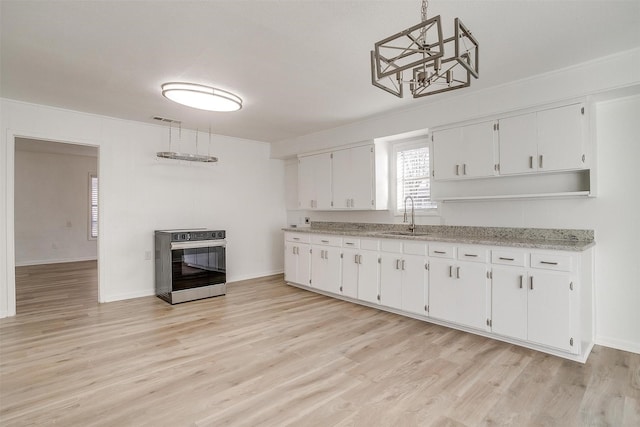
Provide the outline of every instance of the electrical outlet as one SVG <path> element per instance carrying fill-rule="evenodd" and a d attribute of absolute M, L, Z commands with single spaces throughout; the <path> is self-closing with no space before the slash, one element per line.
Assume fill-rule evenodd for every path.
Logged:
<path fill-rule="evenodd" d="M 305 217 L 304 219 L 304 223 L 306 224 L 310 224 L 310 217 Z"/>
<path fill-rule="evenodd" d="M 145 251 L 145 260 L 151 260 L 152 258 L 152 251 Z"/>

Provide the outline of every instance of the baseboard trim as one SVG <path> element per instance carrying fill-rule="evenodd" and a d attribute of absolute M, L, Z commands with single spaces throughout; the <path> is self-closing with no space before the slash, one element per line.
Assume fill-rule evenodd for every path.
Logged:
<path fill-rule="evenodd" d="M 128 293 L 118 294 L 109 295 L 102 298 L 101 303 L 106 303 L 125 300 L 143 297 L 154 296 L 155 294 L 155 289 L 147 289 L 147 290 Z"/>
<path fill-rule="evenodd" d="M 88 261 L 97 261 L 97 257 L 81 257 L 77 258 L 59 259 L 39 260 L 35 260 L 16 262 L 15 265 L 17 267 L 30 266 L 52 264 Z"/>
<path fill-rule="evenodd" d="M 284 273 L 284 269 L 275 270 L 252 274 L 227 276 L 227 283 L 230 284 L 237 282 L 253 279 L 266 277 Z"/>
<path fill-rule="evenodd" d="M 596 336 L 595 343 L 602 346 L 613 348 L 619 350 L 640 354 L 640 343 L 636 343 L 624 340 L 617 339 L 609 337 Z"/>

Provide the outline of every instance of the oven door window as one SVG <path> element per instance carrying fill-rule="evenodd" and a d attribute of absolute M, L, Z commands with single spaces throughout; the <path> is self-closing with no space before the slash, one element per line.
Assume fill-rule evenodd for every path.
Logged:
<path fill-rule="evenodd" d="M 172 250 L 172 285 L 173 291 L 188 289 L 215 284 L 226 283 L 225 254 L 225 247 L 221 246 L 211 247 L 180 249 L 176 249 Z"/>

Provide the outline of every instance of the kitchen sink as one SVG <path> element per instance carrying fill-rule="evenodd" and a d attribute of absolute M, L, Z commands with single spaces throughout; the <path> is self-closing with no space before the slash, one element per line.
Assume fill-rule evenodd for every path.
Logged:
<path fill-rule="evenodd" d="M 431 234 L 429 233 L 425 233 L 406 231 L 391 231 L 389 232 L 384 232 L 380 233 L 380 234 L 388 236 L 414 236 L 418 237 L 423 236 L 428 236 Z"/>

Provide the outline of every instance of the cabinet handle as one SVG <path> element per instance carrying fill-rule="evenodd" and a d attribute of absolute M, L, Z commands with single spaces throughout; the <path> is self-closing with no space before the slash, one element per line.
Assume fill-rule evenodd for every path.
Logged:
<path fill-rule="evenodd" d="M 453 277 L 452 274 L 452 272 L 453 266 L 449 266 L 449 277 Z"/>
<path fill-rule="evenodd" d="M 529 156 L 529 165 L 530 169 L 533 169 L 533 156 Z"/>
<path fill-rule="evenodd" d="M 543 155 L 540 155 L 539 158 L 539 168 L 543 168 Z"/>
<path fill-rule="evenodd" d="M 456 269 L 456 278 L 459 279 L 460 277 L 460 269 L 459 265 Z"/>
<path fill-rule="evenodd" d="M 377 298 L 377 300 L 380 301 L 380 296 L 378 293 Z"/>
<path fill-rule="evenodd" d="M 298 237 L 293 237 L 293 240 L 298 241 L 301 239 Z"/>
<path fill-rule="evenodd" d="M 469 257 L 478 257 L 478 255 L 476 254 L 464 254 L 464 256 Z"/>
<path fill-rule="evenodd" d="M 346 202 L 346 206 L 349 207 L 350 207 L 350 199 L 347 199 Z"/>
<path fill-rule="evenodd" d="M 396 270 L 399 270 L 400 269 L 399 265 L 400 267 L 400 259 L 396 259 L 396 267 L 395 265 Z"/>
<path fill-rule="evenodd" d="M 533 276 L 530 276 L 530 289 L 533 290 L 534 288 L 534 283 L 533 285 L 534 279 L 533 281 Z"/>
<path fill-rule="evenodd" d="M 552 262 L 544 261 L 540 261 L 540 264 L 553 265 L 558 265 L 558 262 Z"/>
<path fill-rule="evenodd" d="M 520 281 L 519 288 L 522 289 L 523 287 L 524 276 L 522 275 L 520 275 Z"/>
<path fill-rule="evenodd" d="M 341 285 L 339 289 L 340 291 L 341 293 L 343 291 L 343 287 Z"/>
<path fill-rule="evenodd" d="M 329 241 L 327 240 L 321 240 L 322 243 L 329 243 Z"/>
<path fill-rule="evenodd" d="M 354 245 L 354 243 L 352 242 L 345 242 L 346 245 Z"/>
<path fill-rule="evenodd" d="M 460 165 L 456 164 L 456 175 L 459 175 L 459 166 Z"/>
<path fill-rule="evenodd" d="M 447 252 L 443 251 L 439 251 L 435 250 L 433 252 L 437 254 L 444 254 Z"/>
<path fill-rule="evenodd" d="M 362 264 L 362 255 L 358 255 L 358 264 Z"/>
<path fill-rule="evenodd" d="M 514 261 L 514 258 L 500 257 L 498 258 L 501 260 L 510 261 Z"/>
<path fill-rule="evenodd" d="M 463 175 L 466 175 L 467 174 L 466 169 L 466 164 L 463 164 Z"/>
<path fill-rule="evenodd" d="M 358 264 L 358 255 L 354 255 L 354 263 Z"/>
<path fill-rule="evenodd" d="M 405 260 L 403 259 L 401 263 L 401 269 L 404 270 L 405 270 Z"/>
<path fill-rule="evenodd" d="M 351 200 L 351 207 L 353 208 L 355 203 L 353 197 Z"/>

